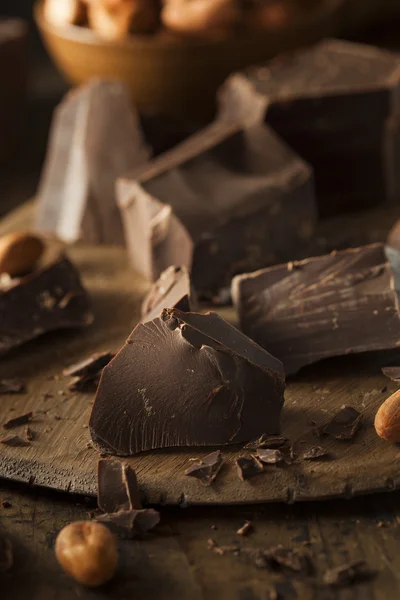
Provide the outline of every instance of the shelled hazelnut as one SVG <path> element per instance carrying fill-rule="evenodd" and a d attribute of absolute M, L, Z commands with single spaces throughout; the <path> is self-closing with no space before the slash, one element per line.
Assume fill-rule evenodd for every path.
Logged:
<path fill-rule="evenodd" d="M 164 0 L 164 4 L 161 15 L 161 19 L 164 26 L 168 29 L 175 32 L 183 34 L 197 34 L 208 35 L 214 32 L 224 32 L 231 29 L 240 19 L 242 13 L 239 4 L 237 0 Z"/>
<path fill-rule="evenodd" d="M 109 529 L 102 524 L 90 521 L 80 521 L 71 524 L 63 528 L 58 535 L 55 547 L 56 558 L 65 571 L 78 582 L 89 587 L 98 587 L 108 582 L 115 574 L 118 561 L 118 555 L 116 539 Z"/>
<path fill-rule="evenodd" d="M 377 434 L 382 438 L 388 441 L 396 443 L 400 443 L 400 390 L 398 390 L 388 398 L 386 400 L 381 406 L 377 412 L 374 423 Z"/>
<path fill-rule="evenodd" d="M 0 274 L 6 273 L 11 277 L 22 275 L 32 270 L 37 262 L 43 254 L 45 247 L 43 241 L 35 235 L 27 232 L 14 232 L 0 237 Z"/>

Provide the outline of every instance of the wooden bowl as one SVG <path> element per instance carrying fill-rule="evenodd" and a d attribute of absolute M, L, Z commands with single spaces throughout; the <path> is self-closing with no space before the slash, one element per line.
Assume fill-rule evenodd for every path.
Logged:
<path fill-rule="evenodd" d="M 67 80 L 74 84 L 81 84 L 94 77 L 119 79 L 128 84 L 136 104 L 143 111 L 151 111 L 174 116 L 206 119 L 212 117 L 215 107 L 216 91 L 230 73 L 248 66 L 268 59 L 277 54 L 315 41 L 328 35 L 334 35 L 338 32 L 340 8 L 345 0 L 327 0 L 322 4 L 308 13 L 291 26 L 279 31 L 255 31 L 232 35 L 210 40 L 190 39 L 175 36 L 164 31 L 153 36 L 130 36 L 122 40 L 110 42 L 102 39 L 89 28 L 69 25 L 59 26 L 48 23 L 43 16 L 42 1 L 35 6 L 35 19 L 48 50 L 55 63 Z"/>

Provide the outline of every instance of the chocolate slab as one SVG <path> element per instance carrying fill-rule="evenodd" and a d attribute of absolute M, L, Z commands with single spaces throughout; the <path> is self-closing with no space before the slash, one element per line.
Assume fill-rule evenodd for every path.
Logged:
<path fill-rule="evenodd" d="M 101 452 L 120 455 L 132 455 L 139 452 L 158 448 L 186 446 L 219 446 L 244 442 L 259 436 L 264 432 L 272 434 L 279 433 L 280 415 L 283 403 L 284 375 L 281 363 L 216 314 L 184 313 L 176 309 L 164 310 L 161 317 L 137 326 L 119 353 L 104 369 L 90 419 L 90 432 L 94 443 Z"/>
<path fill-rule="evenodd" d="M 107 460 L 101 459 L 98 463 L 98 505 L 100 509 L 108 513 L 116 513 L 120 511 L 136 510 L 142 508 L 136 475 L 132 468 L 118 460 Z"/>
<path fill-rule="evenodd" d="M 142 322 L 150 321 L 159 316 L 164 308 L 176 308 L 184 312 L 188 312 L 194 309 L 194 303 L 192 287 L 188 271 L 186 267 L 181 267 L 171 266 L 162 273 L 157 281 L 152 286 L 142 303 Z"/>
<path fill-rule="evenodd" d="M 121 219 L 115 199 L 115 180 L 149 159 L 150 153 L 146 145 L 137 115 L 134 110 L 129 92 L 123 84 L 115 81 L 93 80 L 68 94 L 56 110 L 52 125 L 48 150 L 38 192 L 39 202 L 36 223 L 37 230 L 55 235 L 64 241 L 71 242 L 82 239 L 90 243 L 123 245 L 123 235 Z"/>
<path fill-rule="evenodd" d="M 281 265 L 235 278 L 232 284 L 232 295 L 240 317 L 241 328 L 250 337 L 283 362 L 286 374 L 296 373 L 301 367 L 329 357 L 398 347 L 400 338 L 400 324 L 397 295 L 394 290 L 392 273 L 381 243 L 304 260 L 300 262 Z"/>
<path fill-rule="evenodd" d="M 395 138 L 399 129 L 396 123 L 390 125 L 389 116 L 399 108 L 400 56 L 374 47 L 337 40 L 327 39 L 312 47 L 279 57 L 263 66 L 251 70 L 246 74 L 257 92 L 265 96 L 268 101 L 266 121 L 298 154 L 312 165 L 315 172 L 316 188 L 320 214 L 329 215 L 339 212 L 364 208 L 382 202 L 385 197 L 398 202 L 400 174 L 398 169 Z"/>
<path fill-rule="evenodd" d="M 81 283 L 79 275 L 72 263 L 66 257 L 62 257 L 44 267 L 18 280 L 17 284 L 6 290 L 0 290 L 0 355 L 4 354 L 14 348 L 47 332 L 63 329 L 84 327 L 92 323 L 93 317 L 90 311 L 90 300 L 87 293 Z"/>
<path fill-rule="evenodd" d="M 194 244 L 192 275 L 194 288 L 208 299 L 221 288 L 229 286 L 233 275 L 285 260 L 304 255 L 305 248 L 314 231 L 316 210 L 311 168 L 263 123 L 244 124 L 241 120 L 233 122 L 218 120 L 173 149 L 118 183 L 118 196 L 125 228 L 128 247 L 133 265 L 138 268 L 138 254 L 147 243 L 141 241 L 139 205 L 140 199 L 149 195 L 170 208 L 188 232 Z M 190 267 L 187 260 L 179 260 L 179 247 L 175 245 L 176 252 L 163 267 L 182 263 Z M 140 271 L 147 275 L 143 266 Z"/>
<path fill-rule="evenodd" d="M 193 254 L 193 242 L 186 228 L 173 212 L 172 206 L 164 204 L 146 192 L 138 183 L 124 179 L 117 181 L 117 199 L 122 215 L 125 234 L 125 239 L 131 262 L 135 270 L 151 281 L 156 281 L 169 266 L 178 264 L 191 269 Z"/>
<path fill-rule="evenodd" d="M 192 464 L 185 472 L 186 476 L 197 478 L 204 485 L 210 485 L 216 478 L 223 464 L 223 459 L 221 451 L 218 450 L 210 454 L 200 461 Z"/>

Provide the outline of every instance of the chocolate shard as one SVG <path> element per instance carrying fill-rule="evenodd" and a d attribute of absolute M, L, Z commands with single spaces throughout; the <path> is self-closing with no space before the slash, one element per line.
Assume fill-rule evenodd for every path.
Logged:
<path fill-rule="evenodd" d="M 29 412 L 27 413 L 11 419 L 7 421 L 3 424 L 3 428 L 6 429 L 10 429 L 27 423 L 31 420 L 33 416 L 33 412 Z"/>
<path fill-rule="evenodd" d="M 327 458 L 330 454 L 320 446 L 315 446 L 310 448 L 303 454 L 301 458 L 304 460 L 319 460 L 323 458 Z"/>
<path fill-rule="evenodd" d="M 62 241 L 71 242 L 82 239 L 90 243 L 116 244 L 123 245 L 123 232 L 121 220 L 115 197 L 115 181 L 119 177 L 147 161 L 150 155 L 144 141 L 137 114 L 133 110 L 130 94 L 124 84 L 114 81 L 94 80 L 68 93 L 56 111 L 52 126 L 48 151 L 38 193 L 39 203 L 36 226 L 39 231 L 56 234 Z"/>
<path fill-rule="evenodd" d="M 4 379 L 0 381 L 0 394 L 23 394 L 26 390 L 25 384 L 18 380 L 14 379 Z"/>
<path fill-rule="evenodd" d="M 257 439 L 250 442 L 244 446 L 244 449 L 248 449 L 255 450 L 262 448 L 271 449 L 282 448 L 286 446 L 290 443 L 289 439 L 285 437 L 277 435 L 270 435 L 264 434 Z"/>
<path fill-rule="evenodd" d="M 357 582 L 370 579 L 374 576 L 374 572 L 369 567 L 365 560 L 359 560 L 358 561 L 354 561 L 326 571 L 323 577 L 324 583 L 329 586 L 340 587 L 344 587 L 349 586 Z"/>
<path fill-rule="evenodd" d="M 269 100 L 265 118 L 267 123 L 301 156 L 313 166 L 315 173 L 317 197 L 319 201 L 319 210 L 322 215 L 331 215 L 338 212 L 357 210 L 383 201 L 386 197 L 397 202 L 400 181 L 397 158 L 399 154 L 398 143 L 398 121 L 390 119 L 392 112 L 396 115 L 399 105 L 400 55 L 369 46 L 331 39 L 326 39 L 314 46 L 281 56 L 263 66 L 251 70 L 246 74 L 257 92 Z M 367 115 L 368 127 L 364 128 Z"/>
<path fill-rule="evenodd" d="M 261 462 L 254 456 L 243 456 L 239 457 L 236 461 L 237 468 L 240 479 L 244 481 L 253 477 L 263 472 L 264 469 Z"/>
<path fill-rule="evenodd" d="M 27 424 L 24 431 L 25 435 L 26 442 L 27 441 L 29 442 L 34 440 L 35 438 L 35 434 Z"/>
<path fill-rule="evenodd" d="M 68 390 L 76 392 L 89 392 L 96 389 L 100 379 L 103 368 L 114 358 L 115 354 L 110 352 L 105 352 L 101 353 L 97 353 L 86 359 L 63 370 L 63 376 L 74 376 L 74 378 L 68 385 Z"/>
<path fill-rule="evenodd" d="M 142 535 L 152 530 L 160 521 L 160 513 L 153 509 L 142 509 L 140 510 L 123 510 L 115 513 L 100 515 L 96 520 L 106 524 L 119 535 L 126 538 L 130 538 L 137 534 Z"/>
<path fill-rule="evenodd" d="M 29 441 L 26 440 L 22 438 L 18 435 L 14 435 L 10 434 L 4 438 L 0 439 L 0 443 L 11 447 L 23 447 L 28 446 L 30 445 Z"/>
<path fill-rule="evenodd" d="M 78 272 L 70 261 L 63 256 L 54 262 L 20 279 L 17 285 L 5 291 L 0 291 L 0 312 L 1 316 L 0 333 L 0 355 L 4 354 L 14 348 L 47 332 L 62 329 L 83 327 L 92 323 L 93 317 L 90 311 L 90 301 L 87 293 L 81 283 Z"/>
<path fill-rule="evenodd" d="M 176 309 L 164 310 L 161 317 L 137 326 L 119 353 L 104 370 L 90 418 L 90 430 L 93 442 L 105 454 L 132 455 L 138 452 L 165 447 L 194 446 L 217 446 L 244 442 L 266 432 L 274 435 L 279 432 L 280 413 L 283 405 L 284 375 L 282 364 L 216 314 L 184 313 Z"/>
<path fill-rule="evenodd" d="M 151 281 L 156 281 L 169 266 L 179 264 L 191 270 L 193 254 L 193 242 L 186 228 L 175 214 L 171 205 L 163 203 L 145 191 L 137 182 L 122 179 L 117 182 L 117 200 L 122 213 L 125 235 L 125 239 L 131 262 L 135 270 Z"/>
<path fill-rule="evenodd" d="M 382 373 L 387 377 L 393 381 L 397 382 L 395 383 L 400 383 L 400 367 L 392 366 L 388 367 L 386 367 L 382 368 Z"/>
<path fill-rule="evenodd" d="M 172 266 L 161 273 L 160 277 L 152 286 L 142 303 L 142 322 L 150 321 L 159 316 L 164 308 L 176 308 L 184 312 L 189 312 L 194 310 L 194 291 L 192 290 L 191 283 L 188 271 L 186 267 L 180 267 Z"/>
<path fill-rule="evenodd" d="M 256 455 L 259 460 L 264 464 L 277 464 L 283 461 L 284 457 L 282 453 L 279 449 L 258 449 Z"/>
<path fill-rule="evenodd" d="M 211 485 L 216 478 L 224 462 L 221 451 L 217 450 L 207 456 L 198 463 L 193 463 L 185 472 L 186 476 L 197 478 L 204 485 Z"/>
<path fill-rule="evenodd" d="M 252 530 L 253 529 L 252 522 L 248 520 L 246 520 L 242 526 L 236 531 L 237 535 L 243 536 L 247 536 Z"/>
<path fill-rule="evenodd" d="M 192 276 L 194 288 L 202 296 L 211 298 L 221 289 L 229 286 L 233 275 L 305 254 L 315 226 L 316 212 L 311 168 L 267 127 L 261 123 L 246 125 L 240 119 L 233 122 L 221 120 L 215 122 L 119 183 L 119 197 L 132 263 L 138 268 L 138 255 L 149 255 L 143 236 L 150 225 L 143 226 L 140 207 L 146 197 L 155 199 L 164 206 L 170 205 L 172 212 L 185 228 L 195 244 L 193 257 Z M 175 254 L 168 259 L 164 255 L 164 268 L 176 264 L 190 266 L 186 252 L 190 248 L 185 244 L 185 261 L 179 259 L 179 247 L 175 246 Z M 152 272 L 141 265 L 140 272 Z"/>
<path fill-rule="evenodd" d="M 121 511 L 128 511 L 142 509 L 136 475 L 132 468 L 118 460 L 101 459 L 98 463 L 98 504 L 99 508 L 107 513 L 117 513 Z"/>
<path fill-rule="evenodd" d="M 339 440 L 349 440 L 353 439 L 361 424 L 362 414 L 352 407 L 348 406 L 344 406 L 322 429 L 323 433 Z"/>
<path fill-rule="evenodd" d="M 232 284 L 232 295 L 240 317 L 241 328 L 249 336 L 283 362 L 286 374 L 293 374 L 304 366 L 333 356 L 399 347 L 400 331 L 400 322 L 397 296 L 394 290 L 392 272 L 385 257 L 383 244 L 376 244 L 332 253 L 328 255 L 279 266 L 236 277 Z"/>
<path fill-rule="evenodd" d="M 12 568 L 14 560 L 13 555 L 13 549 L 11 541 L 5 537 L 0 537 L 0 573 L 4 573 L 8 571 Z"/>

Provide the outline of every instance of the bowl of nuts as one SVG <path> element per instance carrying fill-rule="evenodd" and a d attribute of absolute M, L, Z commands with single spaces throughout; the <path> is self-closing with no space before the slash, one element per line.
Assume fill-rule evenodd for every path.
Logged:
<path fill-rule="evenodd" d="M 344 0 L 41 0 L 35 7 L 35 18 L 49 52 L 58 68 L 72 84 L 81 84 L 94 77 L 120 79 L 128 85 L 137 106 L 144 112 L 156 112 L 167 115 L 203 119 L 211 118 L 215 107 L 216 90 L 231 72 L 268 59 L 277 54 L 337 33 L 338 17 Z"/>

